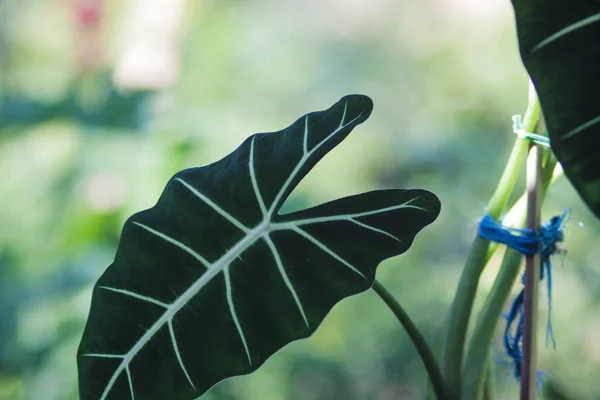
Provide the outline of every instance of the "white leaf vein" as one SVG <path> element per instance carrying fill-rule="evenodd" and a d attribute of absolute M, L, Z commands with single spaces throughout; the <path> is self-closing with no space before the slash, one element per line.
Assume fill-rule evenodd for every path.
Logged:
<path fill-rule="evenodd" d="M 192 388 L 196 391 L 196 388 L 183 362 L 178 346 L 173 327 L 173 319 L 168 320 L 168 327 L 173 347 L 176 357 L 180 366 Z"/>
<path fill-rule="evenodd" d="M 164 308 L 168 308 L 168 304 L 147 296 L 146 296 L 133 292 L 127 290 L 114 288 L 106 286 L 99 286 L 99 288 L 110 291 L 122 294 L 142 300 L 146 302 L 154 304 L 160 306 Z"/>
<path fill-rule="evenodd" d="M 129 367 L 126 368 L 126 373 L 130 390 L 131 400 L 135 400 L 135 393 L 134 391 L 132 379 Z"/>
<path fill-rule="evenodd" d="M 349 221 L 359 226 L 364 228 L 387 236 L 399 242 L 403 242 L 395 236 L 384 230 L 380 229 L 374 227 L 361 222 L 352 218 L 348 218 L 348 222 Z"/>
<path fill-rule="evenodd" d="M 207 204 L 212 208 L 219 214 L 241 230 L 247 234 L 250 230 L 230 214 L 223 209 L 217 204 L 215 203 L 187 182 L 180 178 L 174 178 L 181 183 L 196 196 Z"/>
<path fill-rule="evenodd" d="M 580 21 L 578 21 L 566 27 L 551 35 L 547 38 L 543 40 L 532 49 L 532 53 L 536 52 L 550 43 L 576 30 L 584 27 L 593 23 L 600 21 L 600 13 L 593 15 L 588 17 Z"/>
<path fill-rule="evenodd" d="M 308 114 L 305 118 L 305 125 L 303 137 L 303 154 L 305 157 L 308 153 L 308 133 L 309 129 L 308 128 L 309 117 Z"/>
<path fill-rule="evenodd" d="M 565 140 L 577 134 L 594 125 L 600 123 L 600 114 L 599 116 L 573 129 L 565 134 L 562 138 L 562 140 Z"/>
<path fill-rule="evenodd" d="M 242 328 L 236 313 L 233 299 L 231 282 L 230 279 L 229 267 L 225 267 L 224 272 L 225 281 L 226 289 L 226 294 L 227 300 L 231 315 L 241 340 L 245 350 L 249 364 L 252 365 L 251 358 L 245 335 Z"/>
<path fill-rule="evenodd" d="M 308 218 L 298 220 L 283 222 L 271 223 L 270 225 L 271 231 L 286 229 L 293 229 L 294 226 L 301 226 L 305 225 L 330 222 L 334 222 L 370 216 L 392 211 L 403 209 L 416 209 L 421 211 L 428 212 L 428 210 L 424 208 L 410 204 L 418 199 L 418 197 L 401 204 L 362 212 L 346 214 L 341 214 L 332 216 Z"/>
<path fill-rule="evenodd" d="M 286 272 L 280 256 L 275 245 L 267 232 L 264 236 L 264 239 L 270 249 L 273 256 L 278 269 L 283 279 L 286 286 L 291 294 L 302 317 L 307 328 L 310 328 L 308 320 L 301 302 L 297 293 Z"/>
<path fill-rule="evenodd" d="M 267 215 L 267 210 L 259 188 L 258 183 L 256 176 L 254 162 L 254 157 L 255 149 L 254 145 L 255 141 L 255 136 L 251 142 L 251 146 L 249 158 L 249 167 L 252 186 L 254 192 L 260 207 L 263 218 Z"/>
<path fill-rule="evenodd" d="M 134 224 L 141 227 L 151 233 L 161 238 L 170 243 L 183 250 L 200 262 L 207 268 L 209 268 L 211 264 L 202 256 L 186 245 L 175 239 L 170 237 L 167 235 L 154 229 L 147 226 L 141 223 L 133 221 L 133 225 Z"/>
<path fill-rule="evenodd" d="M 103 358 L 118 359 L 122 359 L 125 357 L 122 355 L 107 354 L 97 353 L 85 353 L 87 354 L 82 354 L 82 357 L 88 357 Z"/>
<path fill-rule="evenodd" d="M 362 278 L 367 279 L 363 273 L 328 247 L 313 236 L 298 227 L 293 227 L 292 230 L 304 237 L 310 241 L 323 251 L 347 267 L 354 272 L 362 277 Z"/>

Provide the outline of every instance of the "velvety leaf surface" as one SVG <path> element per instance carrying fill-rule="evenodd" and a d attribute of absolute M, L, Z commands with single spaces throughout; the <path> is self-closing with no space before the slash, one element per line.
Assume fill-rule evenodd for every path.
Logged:
<path fill-rule="evenodd" d="M 78 352 L 79 386 L 81 398 L 85 400 L 124 399 L 195 399 L 222 379 L 255 371 L 270 356 L 292 341 L 310 336 L 335 304 L 345 297 L 364 291 L 372 286 L 378 264 L 385 259 L 406 252 L 417 233 L 437 217 L 441 206 L 436 196 L 424 190 L 380 190 L 339 199 L 313 208 L 282 215 L 277 212 L 295 187 L 316 163 L 370 115 L 373 103 L 367 96 L 351 95 L 343 98 L 328 110 L 307 114 L 283 131 L 253 135 L 231 154 L 212 165 L 180 171 L 170 180 L 156 205 L 129 218 L 124 227 L 115 259 L 94 287 L 90 314 Z"/>
<path fill-rule="evenodd" d="M 536 87 L 547 124 L 552 149 L 563 166 L 565 173 L 581 196 L 596 215 L 600 217 L 600 16 L 600 0 L 513 0 L 516 18 L 521 57 Z"/>

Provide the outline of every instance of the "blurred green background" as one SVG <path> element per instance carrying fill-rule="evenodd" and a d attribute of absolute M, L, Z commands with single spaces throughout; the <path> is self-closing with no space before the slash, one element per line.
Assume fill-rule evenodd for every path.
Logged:
<path fill-rule="evenodd" d="M 519 58 L 511 4 L 505 0 L 300 0 L 145 0 L 0 0 L 0 389 L 0 400 L 69 400 L 77 398 L 75 353 L 88 312 L 92 285 L 113 259 L 123 222 L 132 213 L 153 206 L 168 179 L 180 169 L 212 163 L 232 151 L 250 134 L 283 129 L 304 113 L 325 109 L 347 93 L 365 93 L 375 100 L 374 115 L 314 169 L 291 197 L 288 207 L 299 208 L 362 191 L 391 187 L 414 187 L 430 189 L 442 199 L 440 219 L 420 234 L 409 252 L 380 266 L 378 278 L 394 292 L 431 342 L 438 335 L 478 222 L 498 179 L 512 143 L 511 116 L 525 111 L 528 79 Z M 412 345 L 394 317 L 372 291 L 347 299 L 335 307 L 313 338 L 288 345 L 254 374 L 219 383 L 205 396 L 206 400 L 374 400 L 423 399 L 425 371 Z M 574 211 L 566 232 L 568 255 L 554 259 L 553 320 L 558 349 L 540 349 L 540 369 L 575 399 L 600 399 L 600 302 L 600 226 L 564 178 L 551 189 L 543 214 L 544 220 L 568 207 Z M 503 400 L 516 398 L 517 385 L 508 367 L 498 363 L 496 373 Z M 494 271 L 487 271 L 480 286 L 481 298 L 491 286 Z M 541 315 L 545 324 L 546 305 L 544 288 Z"/>

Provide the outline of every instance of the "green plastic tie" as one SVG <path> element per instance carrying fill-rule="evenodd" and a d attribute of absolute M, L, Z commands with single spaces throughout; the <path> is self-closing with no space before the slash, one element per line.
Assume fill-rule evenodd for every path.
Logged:
<path fill-rule="evenodd" d="M 547 135 L 547 132 L 543 135 L 532 133 L 525 131 L 522 127 L 522 117 L 523 116 L 519 115 L 512 116 L 513 124 L 513 132 L 518 136 L 524 139 L 529 140 L 535 143 L 546 147 L 550 147 L 550 141 Z"/>

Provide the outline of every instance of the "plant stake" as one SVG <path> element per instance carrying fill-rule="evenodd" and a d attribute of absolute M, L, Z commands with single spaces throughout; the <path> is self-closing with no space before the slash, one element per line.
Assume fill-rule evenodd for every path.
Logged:
<path fill-rule="evenodd" d="M 537 304 L 540 274 L 540 253 L 526 255 L 525 284 L 523 310 L 524 314 L 523 331 L 523 358 L 521 382 L 521 400 L 535 399 L 536 383 L 536 342 Z M 538 232 L 540 224 L 540 215 L 541 183 L 540 179 L 541 165 L 541 157 L 539 145 L 533 144 L 530 148 L 527 163 L 527 211 L 526 228 Z"/>

